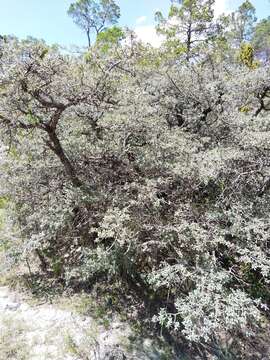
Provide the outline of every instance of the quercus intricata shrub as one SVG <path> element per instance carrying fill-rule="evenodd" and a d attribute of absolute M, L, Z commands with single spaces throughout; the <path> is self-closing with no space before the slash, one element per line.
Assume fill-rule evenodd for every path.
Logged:
<path fill-rule="evenodd" d="M 124 42 L 115 44 L 100 52 L 97 45 L 85 56 L 72 56 L 39 42 L 10 40 L 1 42 L 0 109 L 1 136 L 6 152 L 1 161 L 1 196 L 8 200 L 8 210 L 13 221 L 12 238 L 9 249 L 12 255 L 12 246 L 16 246 L 16 255 L 23 259 L 35 253 L 45 274 L 51 273 L 68 283 L 105 278 L 141 288 L 145 296 L 154 296 L 160 305 L 153 320 L 195 342 L 208 342 L 224 333 L 252 335 L 266 310 L 270 299 L 269 288 L 270 140 L 270 67 L 264 66 L 253 69 L 242 64 L 216 63 L 209 56 L 190 63 L 162 59 L 162 51 L 152 49 L 137 42 L 131 34 L 127 34 Z M 155 55 L 158 62 L 150 62 Z"/>

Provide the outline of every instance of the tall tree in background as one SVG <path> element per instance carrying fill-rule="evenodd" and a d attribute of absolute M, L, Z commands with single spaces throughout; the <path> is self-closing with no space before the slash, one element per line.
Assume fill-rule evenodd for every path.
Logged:
<path fill-rule="evenodd" d="M 262 20 L 255 26 L 254 33 L 252 41 L 253 47 L 254 45 L 255 52 L 259 58 L 260 58 L 264 61 L 269 61 L 270 59 L 270 17 L 267 18 Z"/>
<path fill-rule="evenodd" d="M 173 1 L 169 12 L 168 19 L 164 18 L 161 12 L 156 12 L 156 18 L 158 22 L 157 31 L 166 36 L 167 42 L 174 46 L 178 47 L 179 52 L 185 52 L 187 61 L 189 61 L 198 44 L 202 43 L 206 40 L 211 29 L 211 24 L 214 17 L 214 12 L 213 7 L 215 0 L 178 0 Z"/>
<path fill-rule="evenodd" d="M 256 15 L 256 9 L 249 0 L 245 0 L 239 7 L 237 11 L 233 12 L 230 16 L 231 30 L 229 36 L 231 39 L 233 46 L 239 48 L 244 41 L 249 42 L 252 36 L 254 28 L 254 25 L 257 20 Z"/>
<path fill-rule="evenodd" d="M 76 24 L 85 31 L 88 41 L 88 46 L 91 47 L 91 35 L 92 31 L 96 35 L 105 30 L 108 25 L 112 25 L 117 23 L 120 16 L 120 9 L 118 5 L 112 0 L 77 0 L 76 2 L 71 4 L 69 8 L 68 13 L 73 19 Z"/>

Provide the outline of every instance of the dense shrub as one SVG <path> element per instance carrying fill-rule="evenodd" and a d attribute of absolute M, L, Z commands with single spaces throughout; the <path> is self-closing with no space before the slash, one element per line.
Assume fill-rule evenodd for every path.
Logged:
<path fill-rule="evenodd" d="M 252 334 L 269 304 L 269 286 L 270 140 L 270 119 L 269 115 L 270 67 L 250 69 L 244 65 L 217 64 L 205 59 L 196 63 L 183 64 L 177 61 L 166 63 L 160 53 L 160 64 L 148 65 L 153 52 L 131 39 L 131 45 L 117 45 L 118 51 L 113 48 L 101 56 L 97 47 L 87 57 L 74 57 L 46 47 L 41 43 L 9 41 L 2 44 L 0 85 L 1 89 L 0 114 L 2 140 L 6 147 L 1 176 L 1 195 L 8 199 L 10 215 L 14 220 L 13 226 L 21 240 L 19 252 L 22 258 L 34 253 L 39 259 L 44 272 L 50 272 L 68 283 L 103 278 L 117 281 L 121 280 L 131 286 L 139 286 L 145 296 L 154 296 L 161 308 L 153 319 L 195 342 L 209 342 L 226 334 Z"/>

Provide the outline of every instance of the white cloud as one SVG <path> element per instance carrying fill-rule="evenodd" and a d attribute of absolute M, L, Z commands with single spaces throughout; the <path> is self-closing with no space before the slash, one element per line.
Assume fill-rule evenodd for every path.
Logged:
<path fill-rule="evenodd" d="M 144 23 L 147 19 L 147 17 L 146 16 L 142 16 L 136 19 L 136 24 L 140 24 Z"/>
<path fill-rule="evenodd" d="M 230 9 L 230 0 L 216 0 L 215 3 L 214 9 L 215 13 L 216 18 L 217 17 L 222 14 L 225 13 L 227 13 Z"/>
<path fill-rule="evenodd" d="M 145 43 L 149 43 L 153 46 L 155 47 L 159 47 L 161 45 L 162 41 L 162 36 L 158 35 L 157 33 L 154 25 L 143 25 L 141 26 L 137 26 L 134 30 L 139 39 Z"/>

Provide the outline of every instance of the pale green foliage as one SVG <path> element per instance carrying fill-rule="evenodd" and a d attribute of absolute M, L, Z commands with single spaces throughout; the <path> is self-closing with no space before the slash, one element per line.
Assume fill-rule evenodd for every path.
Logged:
<path fill-rule="evenodd" d="M 125 33 L 120 27 L 114 26 L 113 27 L 103 31 L 102 32 L 98 34 L 96 41 L 96 45 L 101 48 L 102 52 L 106 53 L 113 47 L 119 45 L 120 41 L 124 39 L 125 37 Z"/>
<path fill-rule="evenodd" d="M 251 335 L 249 331 L 250 326 L 260 320 L 260 313 L 257 307 L 260 303 L 252 301 L 242 290 L 233 290 L 228 292 L 226 284 L 230 281 L 228 273 L 216 272 L 214 268 L 211 272 L 204 273 L 204 271 L 198 269 L 198 274 L 192 274 L 192 280 L 197 282 L 196 288 L 186 296 L 177 299 L 175 304 L 177 312 L 174 314 L 169 314 L 165 309 L 161 309 L 159 316 L 153 319 L 160 321 L 164 326 L 178 330 L 183 326 L 182 333 L 191 341 L 199 342 L 202 341 L 210 341 L 213 334 L 217 334 L 226 332 L 236 332 L 241 328 L 247 336 Z M 181 271 L 177 274 L 182 277 Z M 183 319 L 182 324 L 179 319 Z"/>

